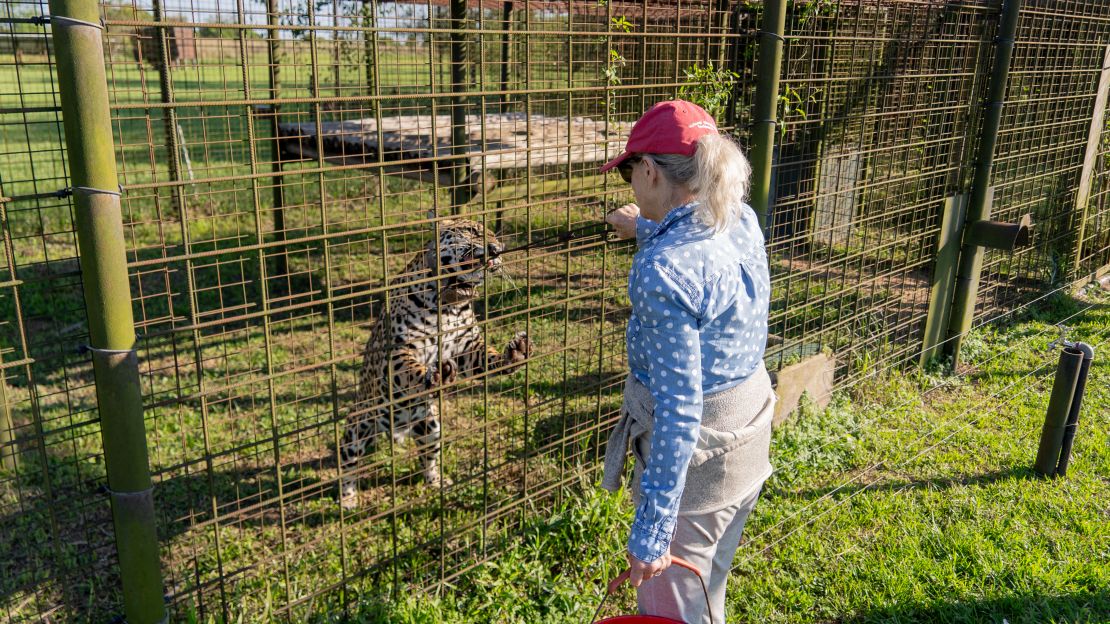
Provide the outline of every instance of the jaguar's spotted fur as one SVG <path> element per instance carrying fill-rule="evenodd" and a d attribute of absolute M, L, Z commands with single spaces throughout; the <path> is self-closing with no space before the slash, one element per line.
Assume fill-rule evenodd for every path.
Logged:
<path fill-rule="evenodd" d="M 346 508 L 358 505 L 358 462 L 391 430 L 395 438 L 415 437 L 419 445 L 424 477 L 432 484 L 440 484 L 439 464 L 441 427 L 434 389 L 457 378 L 488 371 L 509 372 L 520 366 L 531 352 L 532 344 L 524 332 L 517 333 L 501 352 L 487 347 L 471 304 L 478 293 L 486 272 L 500 270 L 502 245 L 478 223 L 461 218 L 441 223 L 439 239 L 429 242 L 425 250 L 410 263 L 401 277 L 392 280 L 388 293 L 388 311 L 375 322 L 364 351 L 356 400 L 342 441 L 340 458 L 343 475 L 340 498 Z"/>

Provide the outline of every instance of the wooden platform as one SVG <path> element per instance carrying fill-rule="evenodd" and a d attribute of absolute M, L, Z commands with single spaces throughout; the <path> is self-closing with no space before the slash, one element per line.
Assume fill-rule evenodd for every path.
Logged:
<path fill-rule="evenodd" d="M 465 123 L 468 142 L 465 147 L 468 180 L 478 180 L 483 172 L 573 165 L 600 164 L 620 153 L 633 122 L 606 122 L 584 117 L 556 117 L 508 113 L 467 116 Z M 325 161 L 340 165 L 392 161 L 399 163 L 385 167 L 385 173 L 434 181 L 432 163 L 411 161 L 448 157 L 452 154 L 452 131 L 450 115 L 411 115 L 382 118 L 380 141 L 377 121 L 373 118 L 324 122 L 319 125 L 319 140 L 317 123 L 288 123 L 279 125 L 283 153 L 292 158 L 318 159 L 318 144 L 322 144 Z M 439 172 L 438 183 L 451 185 L 450 171 Z"/>

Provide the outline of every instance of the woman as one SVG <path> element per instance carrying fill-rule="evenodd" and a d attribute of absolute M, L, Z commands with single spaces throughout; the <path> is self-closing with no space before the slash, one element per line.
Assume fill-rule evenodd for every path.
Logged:
<path fill-rule="evenodd" d="M 771 470 L 768 455 L 775 394 L 763 364 L 770 290 L 767 259 L 758 220 L 745 201 L 751 170 L 739 147 L 718 132 L 711 116 L 693 103 L 677 100 L 657 103 L 635 124 L 622 154 L 602 167 L 601 172 L 616 168 L 631 185 L 637 202 L 619 208 L 606 217 L 622 238 L 637 237 L 638 243 L 629 278 L 631 313 L 626 335 L 630 374 L 626 384 L 621 418 L 608 443 L 603 488 L 618 490 L 628 449 L 636 458 L 632 488 L 636 511 L 626 548 L 641 614 L 668 617 L 688 622 L 710 622 L 699 581 L 687 571 L 669 567 L 672 554 L 687 560 L 702 570 L 708 589 L 713 622 L 724 623 L 725 585 L 742 529 Z"/>

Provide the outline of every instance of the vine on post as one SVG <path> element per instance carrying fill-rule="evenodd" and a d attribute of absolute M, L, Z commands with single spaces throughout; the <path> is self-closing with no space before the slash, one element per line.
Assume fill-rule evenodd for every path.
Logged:
<path fill-rule="evenodd" d="M 687 83 L 678 89 L 678 97 L 698 104 L 716 119 L 725 110 L 730 99 L 735 85 L 739 78 L 739 74 L 723 67 L 717 68 L 710 62 L 704 67 L 697 63 L 685 69 L 684 72 Z"/>

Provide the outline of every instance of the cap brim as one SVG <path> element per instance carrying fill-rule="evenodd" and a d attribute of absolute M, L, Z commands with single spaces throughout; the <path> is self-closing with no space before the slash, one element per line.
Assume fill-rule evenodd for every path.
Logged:
<path fill-rule="evenodd" d="M 632 155 L 632 152 L 625 151 L 617 157 L 603 165 L 598 172 L 605 173 L 618 166 Z"/>

